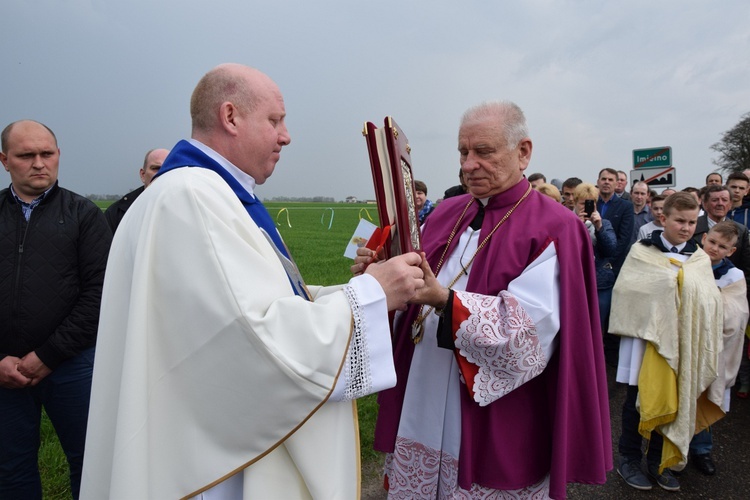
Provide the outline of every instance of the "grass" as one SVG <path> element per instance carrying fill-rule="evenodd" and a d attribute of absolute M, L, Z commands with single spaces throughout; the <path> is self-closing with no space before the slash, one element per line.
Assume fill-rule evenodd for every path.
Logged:
<path fill-rule="evenodd" d="M 72 498 L 69 487 L 69 469 L 66 458 L 63 452 L 54 429 L 46 413 L 43 413 L 41 427 L 41 442 L 38 461 L 43 488 L 43 498 L 51 500 L 60 500 Z"/>
<path fill-rule="evenodd" d="M 374 205 L 334 203 L 266 203 L 267 209 L 277 225 L 306 282 L 312 285 L 331 285 L 347 282 L 351 276 L 349 268 L 353 261 L 343 256 L 347 244 L 361 218 L 370 219 L 377 224 L 377 211 Z M 71 498 L 68 483 L 68 469 L 66 460 L 53 429 L 47 417 L 43 414 L 42 431 L 42 442 L 39 455 L 39 463 L 43 485 L 43 498 L 55 500 Z M 372 449 L 377 404 L 375 394 L 358 400 L 362 465 L 364 470 L 377 469 L 382 461 L 381 455 Z M 112 201 L 95 201 L 103 211 Z"/>
<path fill-rule="evenodd" d="M 351 276 L 349 268 L 353 262 L 342 255 L 359 221 L 360 215 L 367 219 L 368 214 L 372 219 L 377 220 L 377 210 L 372 206 L 357 204 L 319 204 L 267 203 L 267 207 L 270 214 L 276 221 L 283 238 L 302 273 L 307 284 L 330 285 L 347 282 Z"/>

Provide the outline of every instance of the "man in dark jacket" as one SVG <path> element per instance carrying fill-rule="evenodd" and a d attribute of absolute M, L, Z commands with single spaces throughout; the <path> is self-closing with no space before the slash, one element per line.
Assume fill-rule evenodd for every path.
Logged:
<path fill-rule="evenodd" d="M 129 208 L 137 198 L 151 182 L 153 178 L 159 170 L 169 153 L 168 149 L 152 149 L 147 152 L 142 166 L 139 171 L 140 178 L 143 185 L 135 190 L 128 193 L 108 207 L 105 212 L 105 216 L 110 227 L 113 233 Z"/>
<path fill-rule="evenodd" d="M 728 176 L 726 184 L 731 193 L 732 207 L 726 217 L 747 227 L 750 223 L 750 198 L 747 194 L 748 187 L 750 187 L 750 179 L 744 173 L 738 172 L 733 172 Z"/>
<path fill-rule="evenodd" d="M 631 245 L 631 239 L 634 222 L 634 211 L 632 203 L 616 195 L 615 188 L 617 181 L 617 171 L 611 168 L 604 168 L 599 173 L 597 184 L 600 196 L 597 202 L 597 211 L 601 214 L 602 218 L 611 222 L 617 238 L 617 251 L 613 261 L 615 276 L 617 276 Z"/>
<path fill-rule="evenodd" d="M 611 260 L 615 278 L 616 279 L 630 248 L 634 222 L 634 209 L 632 203 L 617 195 L 615 190 L 618 182 L 618 171 L 611 168 L 604 168 L 599 173 L 596 186 L 599 190 L 599 198 L 597 202 L 597 210 L 603 219 L 610 221 L 617 239 L 617 249 Z M 619 352 L 619 337 L 609 333 L 604 329 L 604 341 L 605 361 L 611 366 L 616 366 Z M 608 326 L 608 316 L 605 321 Z"/>
<path fill-rule="evenodd" d="M 0 191 L 0 415 L 0 498 L 42 499 L 42 493 L 37 461 L 41 409 L 43 405 L 55 428 L 70 465 L 71 490 L 74 498 L 78 497 L 85 439 L 93 362 L 103 279 L 112 234 L 100 209 L 90 201 L 57 185 L 59 154 L 56 138 L 51 130 L 38 122 L 24 120 L 11 124 L 2 131 L 0 160 L 12 178 L 10 188 Z"/>

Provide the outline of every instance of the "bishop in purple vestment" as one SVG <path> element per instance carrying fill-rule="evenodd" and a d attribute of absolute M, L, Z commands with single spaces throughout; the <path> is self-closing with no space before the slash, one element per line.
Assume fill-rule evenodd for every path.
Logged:
<path fill-rule="evenodd" d="M 395 319 L 394 349 L 398 386 L 382 393 L 374 447 L 387 453 L 385 483 L 391 498 L 485 498 L 499 491 L 516 498 L 565 498 L 567 482 L 604 483 L 612 464 L 610 422 L 592 250 L 586 229 L 570 210 L 533 190 L 523 175 L 533 151 L 522 110 L 511 102 L 486 103 L 466 111 L 459 132 L 460 161 L 470 193 L 443 201 L 424 224 L 422 239 L 427 283 L 409 309 Z"/>

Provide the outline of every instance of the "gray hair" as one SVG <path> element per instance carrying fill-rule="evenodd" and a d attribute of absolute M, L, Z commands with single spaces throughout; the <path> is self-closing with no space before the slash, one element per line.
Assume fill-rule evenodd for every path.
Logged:
<path fill-rule="evenodd" d="M 524 114 L 520 107 L 511 101 L 488 101 L 468 109 L 464 114 L 461 121 L 461 127 L 470 122 L 488 119 L 497 121 L 502 130 L 506 144 L 509 149 L 513 149 L 524 139 L 529 137 L 529 133 Z"/>

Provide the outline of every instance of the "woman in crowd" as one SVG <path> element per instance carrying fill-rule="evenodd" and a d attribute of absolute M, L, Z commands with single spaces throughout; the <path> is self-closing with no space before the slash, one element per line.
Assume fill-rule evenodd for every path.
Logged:
<path fill-rule="evenodd" d="M 574 190 L 574 211 L 579 218 L 586 226 L 591 237 L 594 252 L 600 319 L 603 333 L 607 331 L 605 322 L 608 317 L 611 303 L 612 290 L 615 281 L 615 277 L 611 261 L 616 252 L 617 242 L 616 236 L 610 221 L 603 219 L 596 209 L 596 201 L 599 196 L 598 190 L 594 185 L 587 183 L 581 183 Z"/>

